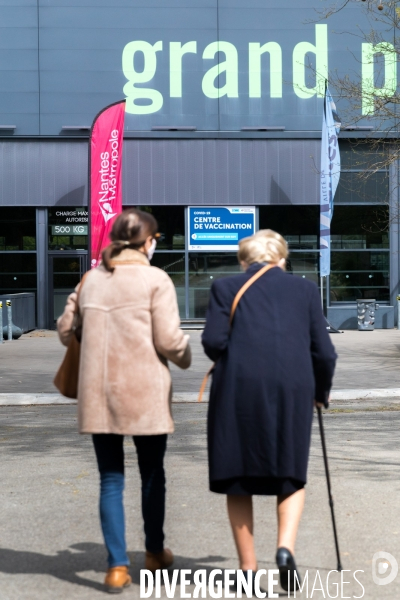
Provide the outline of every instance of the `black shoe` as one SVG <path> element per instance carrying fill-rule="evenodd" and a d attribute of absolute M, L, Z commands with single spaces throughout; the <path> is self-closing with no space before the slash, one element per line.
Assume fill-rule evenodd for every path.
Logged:
<path fill-rule="evenodd" d="M 255 597 L 256 596 L 255 591 L 255 587 L 254 582 L 256 574 L 256 572 L 252 572 L 252 576 L 251 577 L 252 581 L 251 592 L 253 597 Z M 237 592 L 237 577 L 235 577 L 235 582 L 234 584 L 230 586 L 231 591 L 235 593 Z M 246 592 L 242 584 L 242 597 L 246 599 Z M 266 591 L 260 586 L 259 588 L 261 593 L 266 593 L 266 598 L 268 598 L 268 595 Z M 245 576 L 245 577 L 247 581 L 247 571 L 244 572 Z"/>
<path fill-rule="evenodd" d="M 282 547 L 277 549 L 276 560 L 280 575 L 280 583 L 283 590 L 288 591 L 290 588 L 290 592 L 299 590 L 299 586 L 301 583 L 301 579 L 297 569 L 295 561 L 293 556 L 287 548 Z M 297 580 L 295 577 L 295 572 L 297 576 Z"/>

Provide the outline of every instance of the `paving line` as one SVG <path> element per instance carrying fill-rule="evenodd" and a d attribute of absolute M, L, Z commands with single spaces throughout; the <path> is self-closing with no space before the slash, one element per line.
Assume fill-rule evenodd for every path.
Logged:
<path fill-rule="evenodd" d="M 353 389 L 333 390 L 331 394 L 331 401 L 342 400 L 350 400 L 386 398 L 400 398 L 400 388 L 388 388 L 386 389 Z"/>
<path fill-rule="evenodd" d="M 76 404 L 76 400 L 67 398 L 58 393 L 38 393 L 34 394 L 22 393 L 0 393 L 0 406 L 39 405 L 52 405 L 56 404 L 63 405 Z M 400 388 L 390 388 L 386 389 L 345 389 L 332 391 L 331 398 L 331 402 L 340 401 L 368 400 L 384 398 L 400 399 Z M 198 399 L 198 393 L 189 392 L 187 393 L 175 393 L 173 396 L 173 403 L 195 403 Z M 208 402 L 208 395 L 205 393 L 204 402 Z"/>
<path fill-rule="evenodd" d="M 0 406 L 37 405 L 46 405 L 57 404 L 61 405 L 76 404 L 76 400 L 67 398 L 60 394 L 54 393 L 39 393 L 35 394 L 21 393 L 0 393 Z"/>

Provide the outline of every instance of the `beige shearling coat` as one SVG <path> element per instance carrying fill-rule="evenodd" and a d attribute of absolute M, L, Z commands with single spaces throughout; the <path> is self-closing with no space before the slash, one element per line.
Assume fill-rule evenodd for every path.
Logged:
<path fill-rule="evenodd" d="M 139 251 L 126 249 L 113 260 L 114 272 L 110 273 L 102 265 L 88 273 L 79 294 L 79 313 L 83 322 L 78 393 L 79 429 L 81 433 L 110 433 L 132 435 L 149 435 L 173 433 L 174 427 L 171 411 L 172 385 L 167 361 L 170 360 L 181 368 L 189 368 L 191 361 L 189 337 L 181 331 L 175 288 L 169 276 L 162 270 L 151 266 L 146 256 Z M 64 312 L 57 321 L 57 328 L 61 342 L 67 346 L 73 334 L 74 313 L 79 285 L 68 299 Z"/>

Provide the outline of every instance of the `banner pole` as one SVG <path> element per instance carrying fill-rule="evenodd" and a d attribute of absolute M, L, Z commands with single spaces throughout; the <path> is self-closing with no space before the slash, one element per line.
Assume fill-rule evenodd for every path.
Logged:
<path fill-rule="evenodd" d="M 323 278 L 321 275 L 320 279 L 321 297 L 322 311 L 324 307 L 324 291 L 323 282 Z"/>
<path fill-rule="evenodd" d="M 326 279 L 326 308 L 330 307 L 330 275 L 328 275 Z"/>

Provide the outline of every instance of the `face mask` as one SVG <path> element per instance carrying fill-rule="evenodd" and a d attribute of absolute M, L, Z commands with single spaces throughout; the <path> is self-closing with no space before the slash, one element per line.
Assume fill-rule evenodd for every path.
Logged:
<path fill-rule="evenodd" d="M 153 238 L 152 243 L 148 251 L 147 252 L 147 256 L 150 262 L 152 260 L 156 247 L 157 243 L 155 238 L 154 240 Z"/>

